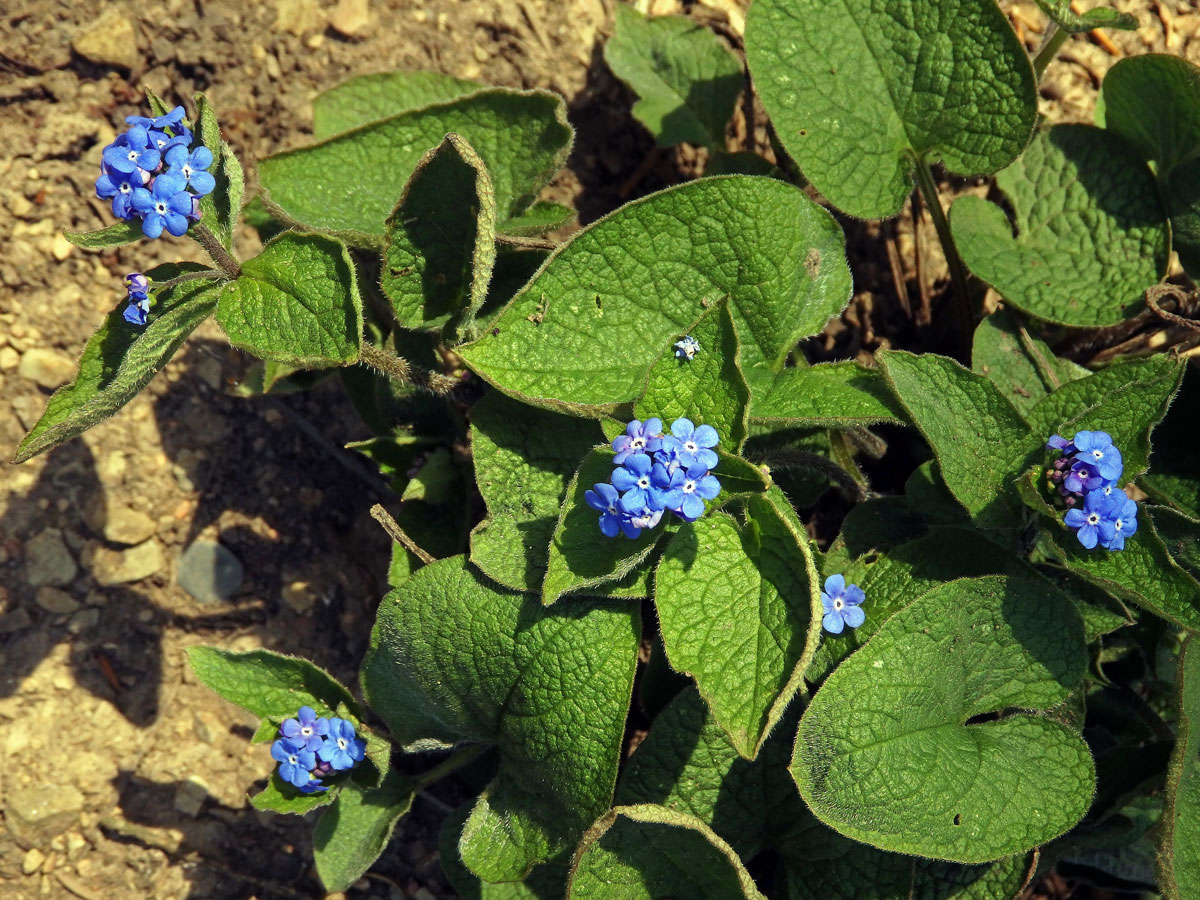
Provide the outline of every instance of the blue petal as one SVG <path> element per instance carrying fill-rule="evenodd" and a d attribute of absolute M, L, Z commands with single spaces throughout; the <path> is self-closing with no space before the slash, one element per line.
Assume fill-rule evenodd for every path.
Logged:
<path fill-rule="evenodd" d="M 828 577 L 824 584 L 824 591 L 832 597 L 840 596 L 844 592 L 845 586 L 845 580 L 843 574 L 833 574 Z"/>
<path fill-rule="evenodd" d="M 842 615 L 837 612 L 831 612 L 822 617 L 822 624 L 825 630 L 833 634 L 839 634 L 843 631 L 844 623 Z"/>
<path fill-rule="evenodd" d="M 199 171 L 193 171 L 190 183 L 193 189 L 201 196 L 207 195 L 213 191 L 215 187 L 215 180 L 214 176 L 207 172 Z"/>
<path fill-rule="evenodd" d="M 865 613 L 861 606 L 848 606 L 843 612 L 843 617 L 845 624 L 852 628 L 857 628 L 862 625 L 865 620 Z"/>
<path fill-rule="evenodd" d="M 692 439 L 702 447 L 709 448 L 716 446 L 719 442 L 719 436 L 716 430 L 708 425 L 701 425 L 695 431 Z"/>

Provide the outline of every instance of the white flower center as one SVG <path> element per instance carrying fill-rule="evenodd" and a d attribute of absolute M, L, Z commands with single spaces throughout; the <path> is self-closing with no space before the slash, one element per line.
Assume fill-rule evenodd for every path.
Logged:
<path fill-rule="evenodd" d="M 134 150 L 130 150 L 127 155 L 127 159 L 131 161 L 136 162 L 138 158 L 138 151 Z"/>
<path fill-rule="evenodd" d="M 699 449 L 697 444 L 693 441 L 687 441 L 684 445 L 686 451 L 690 453 L 695 453 Z"/>
<path fill-rule="evenodd" d="M 288 756 L 288 760 L 289 764 L 294 765 L 298 765 L 298 760 L 296 755 L 293 754 Z"/>
<path fill-rule="evenodd" d="M 119 186 L 119 192 L 127 194 L 132 191 L 132 186 L 127 182 L 122 182 Z"/>
<path fill-rule="evenodd" d="M 637 480 L 637 486 L 642 489 L 647 489 L 650 485 L 650 481 L 648 476 L 643 476 Z"/>
<path fill-rule="evenodd" d="M 182 168 L 182 172 L 186 178 L 190 180 L 192 172 L 190 165 L 185 164 Z"/>
<path fill-rule="evenodd" d="M 303 726 L 300 731 L 302 735 L 307 736 L 311 736 L 313 733 L 313 728 L 310 726 Z"/>
<path fill-rule="evenodd" d="M 693 480 L 685 480 L 684 484 L 682 488 L 683 492 L 687 494 L 694 493 L 696 486 L 696 482 Z"/>
<path fill-rule="evenodd" d="M 642 449 L 645 445 L 645 439 L 642 437 L 636 437 L 631 440 L 630 445 L 632 449 Z"/>
<path fill-rule="evenodd" d="M 337 738 L 337 744 L 340 750 L 345 750 L 347 747 L 347 743 L 346 739 L 342 738 Z"/>
<path fill-rule="evenodd" d="M 165 215 L 167 208 L 165 203 L 160 202 L 155 205 L 155 211 L 161 215 Z"/>
<path fill-rule="evenodd" d="M 834 610 L 841 611 L 845 606 L 845 602 L 843 598 L 839 597 L 834 599 L 833 604 Z"/>
<path fill-rule="evenodd" d="M 1097 513 L 1093 513 L 1088 515 L 1087 520 L 1087 524 L 1092 525 L 1097 525 L 1101 519 Z"/>

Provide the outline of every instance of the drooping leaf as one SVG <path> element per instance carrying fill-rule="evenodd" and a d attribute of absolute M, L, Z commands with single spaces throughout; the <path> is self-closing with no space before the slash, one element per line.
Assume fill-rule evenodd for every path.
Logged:
<path fill-rule="evenodd" d="M 703 898 L 707 900 L 765 900 L 741 861 L 728 844 L 698 818 L 649 804 L 616 808 L 602 818 L 587 832 L 575 858 L 568 889 L 569 900 L 656 900 L 663 897 Z"/>
<path fill-rule="evenodd" d="M 630 203 L 583 230 L 552 254 L 548 262 L 493 322 L 484 338 L 458 349 L 468 365 L 503 391 L 540 406 L 580 408 L 592 416 L 639 396 L 651 365 L 709 308 L 727 296 L 741 346 L 742 370 L 750 387 L 781 369 L 786 355 L 800 338 L 816 333 L 846 304 L 850 285 L 841 232 L 831 216 L 794 187 L 770 179 L 732 176 L 693 181 Z"/>
<path fill-rule="evenodd" d="M 310 226 L 383 235 L 385 223 L 415 166 L 426 152 L 451 131 L 460 134 L 477 151 L 492 177 L 498 218 L 507 219 L 525 210 L 564 161 L 572 139 L 562 99 L 547 92 L 486 89 L 448 102 L 400 113 L 309 146 L 267 157 L 259 165 L 260 180 L 271 201 L 296 220 Z"/>
<path fill-rule="evenodd" d="M 444 821 L 439 837 L 439 860 L 447 879 L 463 900 L 564 900 L 569 869 L 570 854 L 536 866 L 524 880 L 519 882 L 491 883 L 482 880 L 465 866 L 459 852 L 460 838 L 473 804 L 469 801 L 449 813 Z"/>
<path fill-rule="evenodd" d="M 509 588 L 538 591 L 545 576 L 550 541 L 557 523 L 569 481 L 582 460 L 602 436 L 594 420 L 583 420 L 525 406 L 498 392 L 491 392 L 473 407 L 471 415 L 471 441 L 476 480 L 490 516 L 471 533 L 471 559 L 484 573 Z"/>
<path fill-rule="evenodd" d="M 906 424 L 908 419 L 877 369 L 868 369 L 852 360 L 786 369 L 779 373 L 766 390 L 755 394 L 751 409 L 751 417 L 754 422 L 790 427 L 857 427 L 881 423 Z"/>
<path fill-rule="evenodd" d="M 648 18 L 626 3 L 617 7 L 614 33 L 604 46 L 604 58 L 615 75 L 639 96 L 632 113 L 652 133 L 660 146 L 667 147 L 686 141 L 723 150 L 724 133 L 743 85 L 742 65 L 715 33 L 685 16 L 659 16 Z"/>
<path fill-rule="evenodd" d="M 740 347 L 728 306 L 723 302 L 703 316 L 688 332 L 701 346 L 692 359 L 679 358 L 672 344 L 650 370 L 644 393 L 634 406 L 635 417 L 643 420 L 654 417 L 661 418 L 666 429 L 677 418 L 685 417 L 697 424 L 707 424 L 716 429 L 721 439 L 721 445 L 736 452 L 740 449 L 747 435 L 746 415 L 750 396 L 739 367 Z"/>
<path fill-rule="evenodd" d="M 324 670 L 307 660 L 260 649 L 240 653 L 207 646 L 196 646 L 188 649 L 188 659 L 193 671 L 204 684 L 227 700 L 262 718 L 278 722 L 296 715 L 299 707 L 306 705 L 313 707 L 319 715 L 332 715 L 342 703 L 357 717 L 361 717 L 362 710 L 349 691 Z"/>
<path fill-rule="evenodd" d="M 447 333 L 456 338 L 474 331 L 474 318 L 486 297 L 496 256 L 495 238 L 496 208 L 491 179 L 480 157 L 462 137 L 451 132 L 419 162 L 397 205 L 387 221 L 380 282 L 394 309 L 398 323 L 407 328 L 435 327 L 448 322 Z"/>
<path fill-rule="evenodd" d="M 260 357 L 303 368 L 344 365 L 357 361 L 362 338 L 362 303 L 357 284 L 354 265 L 346 247 L 338 241 L 318 234 L 304 234 L 288 231 L 271 241 L 258 256 L 243 263 L 241 276 L 223 287 L 217 309 L 217 319 L 234 345 Z"/>
<path fill-rule="evenodd" d="M 1058 27 L 1071 34 L 1082 33 L 1101 28 L 1124 30 L 1137 30 L 1137 21 L 1134 16 L 1109 7 L 1099 7 L 1076 14 L 1071 8 L 1070 0 L 1035 0 L 1038 6 Z"/>
<path fill-rule="evenodd" d="M 135 220 L 120 221 L 100 229 L 84 232 L 77 232 L 65 231 L 63 236 L 74 245 L 88 249 L 101 249 L 118 246 L 140 240 L 144 237 L 140 220 Z"/>
<path fill-rule="evenodd" d="M 960 254 L 973 273 L 996 288 L 1009 304 L 1038 319 L 1075 327 L 1099 327 L 1117 324 L 1144 308 L 1143 292 L 1165 273 L 1169 248 L 1167 219 L 1152 175 L 1136 152 L 1118 137 L 1090 125 L 1057 125 L 1040 132 L 1019 160 L 997 175 L 997 184 L 1015 211 L 1016 237 L 1002 209 L 978 197 L 963 197 L 952 206 L 950 220 Z"/>
<path fill-rule="evenodd" d="M 392 771 L 379 787 L 365 790 L 350 782 L 344 786 L 331 806 L 326 809 L 316 823 L 313 834 L 313 849 L 318 874 L 327 891 L 344 891 L 349 889 L 375 861 L 385 848 L 398 820 L 408 812 L 415 796 L 411 784 L 401 775 Z"/>
<path fill-rule="evenodd" d="M 395 71 L 357 76 L 317 95 L 313 102 L 313 135 L 315 140 L 321 140 L 375 121 L 432 105 L 444 103 L 486 89 L 486 85 L 432 71 Z"/>
<path fill-rule="evenodd" d="M 303 815 L 313 810 L 334 803 L 341 791 L 342 787 L 332 787 L 329 791 L 304 794 L 283 780 L 276 771 L 271 774 L 268 784 L 263 790 L 249 798 L 252 806 L 257 810 L 282 814 Z"/>
<path fill-rule="evenodd" d="M 1032 408 L 1043 398 L 1066 383 L 1089 375 L 1089 371 L 1069 360 L 1058 358 L 1046 343 L 1028 331 L 1017 315 L 1005 309 L 998 309 L 981 321 L 975 332 L 972 353 L 972 369 L 993 381 L 1005 397 L 1028 419 Z"/>
<path fill-rule="evenodd" d="M 994 721 L 966 724 L 971 717 L 1009 709 L 1046 710 L 1064 701 L 1083 676 L 1087 663 L 1081 620 L 1069 601 L 1039 580 L 987 577 L 950 582 L 932 590 L 887 621 L 867 645 L 843 663 L 818 691 L 801 720 L 791 771 L 805 800 L 820 819 L 843 834 L 882 849 L 966 863 L 985 862 L 1028 850 L 1067 831 L 1088 811 L 1094 788 L 1094 766 L 1087 747 L 1075 732 L 1047 718 L 1026 712 L 1004 714 Z"/>
<path fill-rule="evenodd" d="M 214 190 L 200 199 L 201 222 L 215 234 L 222 245 L 228 250 L 232 247 L 234 231 L 240 214 L 245 191 L 243 168 L 230 147 L 221 137 L 220 128 L 215 111 L 205 95 L 199 92 L 195 97 L 197 108 L 196 139 L 211 152 L 213 160 L 209 170 L 216 182 Z"/>
<path fill-rule="evenodd" d="M 1161 849 L 1159 856 L 1159 886 L 1167 900 L 1187 900 L 1200 894 L 1200 652 L 1195 636 L 1188 638 L 1180 657 L 1177 679 L 1179 722 L 1176 744 L 1168 772 L 1166 802 L 1162 820 Z"/>
<path fill-rule="evenodd" d="M 18 447 L 14 462 L 19 463 L 69 440 L 116 413 L 138 393 L 170 360 L 192 331 L 211 315 L 217 304 L 219 288 L 213 282 L 200 280 L 183 283 L 156 293 L 146 326 L 136 326 L 124 321 L 125 302 L 110 313 L 89 340 L 80 359 L 78 374 L 71 384 L 58 389 L 50 399 L 42 415 Z M 177 275 L 180 270 L 172 267 L 171 272 Z"/>
<path fill-rule="evenodd" d="M 639 632 L 636 611 L 609 601 L 600 604 L 566 601 L 546 611 L 534 596 L 493 588 L 459 556 L 426 565 L 382 602 L 362 674 L 365 696 L 402 746 L 446 745 L 466 741 L 498 745 L 501 769 L 472 810 L 459 845 L 466 867 L 488 881 L 518 881 L 535 865 L 573 844 L 592 820 L 610 805 L 631 687 Z"/>
<path fill-rule="evenodd" d="M 884 375 L 911 418 L 933 449 L 945 484 L 979 524 L 1011 528 L 1020 516 L 1009 484 L 1039 443 L 1032 439 L 1028 426 L 1013 406 L 987 378 L 972 373 L 948 358 L 927 354 L 919 356 L 904 352 L 882 351 L 878 354 Z"/>
<path fill-rule="evenodd" d="M 831 4 L 818 0 L 756 0 L 747 19 L 746 56 L 756 85 L 781 143 L 815 187 L 838 208 L 860 218 L 884 218 L 897 213 L 913 188 L 912 155 L 938 160 L 956 174 L 991 174 L 1012 162 L 1027 145 L 1037 116 L 1036 87 L 1030 60 L 997 5 L 969 0 L 888 0 L 867 4 L 843 0 Z"/>

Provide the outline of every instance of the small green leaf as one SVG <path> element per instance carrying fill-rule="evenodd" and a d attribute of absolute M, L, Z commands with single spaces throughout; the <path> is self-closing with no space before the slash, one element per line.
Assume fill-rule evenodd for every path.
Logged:
<path fill-rule="evenodd" d="M 383 235 L 386 221 L 412 172 L 424 154 L 450 132 L 458 133 L 474 148 L 484 162 L 493 180 L 498 218 L 507 220 L 525 210 L 565 160 L 572 136 L 562 99 L 548 92 L 487 89 L 442 104 L 406 111 L 306 147 L 277 154 L 260 161 L 260 180 L 271 201 L 295 220 L 314 227 Z M 345 173 L 347 177 L 330 180 L 330 172 Z"/>
<path fill-rule="evenodd" d="M 78 375 L 71 384 L 58 389 L 50 399 L 42 415 L 20 444 L 13 461 L 19 463 L 75 437 L 116 413 L 140 392 L 167 363 L 194 329 L 210 316 L 217 304 L 218 288 L 210 281 L 191 281 L 157 292 L 145 327 L 134 326 L 124 320 L 125 302 L 110 313 L 89 340 L 80 359 Z"/>
<path fill-rule="evenodd" d="M 538 236 L 565 226 L 573 221 L 576 215 L 574 210 L 556 203 L 545 201 L 539 201 L 518 215 L 498 224 L 496 229 L 501 235 L 520 236 Z"/>
<path fill-rule="evenodd" d="M 972 353 L 972 370 L 991 379 L 1003 395 L 1027 418 L 1038 401 L 1068 382 L 1090 375 L 1088 370 L 1068 360 L 1057 357 L 1046 343 L 1028 331 L 1017 315 L 1005 309 L 999 309 L 981 321 L 975 332 Z"/>
<path fill-rule="evenodd" d="M 1109 7 L 1099 7 L 1076 14 L 1071 8 L 1070 0 L 1035 0 L 1038 6 L 1058 27 L 1071 34 L 1083 33 L 1100 28 L 1123 30 L 1137 30 L 1137 19 L 1133 15 L 1119 12 Z"/>
<path fill-rule="evenodd" d="M 272 772 L 267 786 L 259 793 L 250 797 L 250 803 L 257 810 L 282 814 L 303 815 L 313 810 L 331 803 L 340 795 L 341 787 L 332 787 L 329 791 L 304 794 L 280 778 L 277 772 Z"/>
<path fill-rule="evenodd" d="M 1094 766 L 1086 745 L 1073 731 L 1044 717 L 1007 709 L 1044 710 L 1060 704 L 1076 688 L 1088 665 L 1081 620 L 1070 602 L 1042 580 L 987 577 L 950 582 L 932 590 L 887 621 L 867 645 L 843 663 L 818 691 L 801 720 L 791 769 L 802 795 L 817 817 L 843 834 L 882 849 L 967 863 L 985 862 L 1027 850 L 1062 834 L 1078 822 L 1090 805 L 1095 785 Z M 970 717 L 1001 712 L 997 720 L 968 725 Z"/>
<path fill-rule="evenodd" d="M 229 145 L 221 138 L 220 129 L 215 111 L 204 94 L 198 92 L 195 96 L 197 119 L 196 139 L 212 153 L 213 162 L 209 171 L 215 177 L 216 185 L 212 192 L 200 198 L 201 221 L 212 231 L 227 250 L 231 248 L 235 229 L 240 214 L 245 191 L 243 168 Z"/>
<path fill-rule="evenodd" d="M 996 288 L 1009 304 L 1038 319 L 1075 327 L 1099 327 L 1117 324 L 1144 308 L 1143 292 L 1165 272 L 1170 247 L 1166 217 L 1153 176 L 1136 153 L 1124 141 L 1103 130 L 1086 125 L 1059 125 L 1040 131 L 1021 158 L 997 176 L 997 184 L 1015 211 L 1016 238 L 1002 209 L 978 197 L 963 197 L 952 206 L 950 220 L 960 254 L 973 273 Z"/>
<path fill-rule="evenodd" d="M 234 345 L 260 357 L 303 368 L 317 368 L 356 362 L 362 337 L 362 307 L 353 262 L 344 244 L 322 235 L 286 232 L 268 243 L 259 255 L 243 263 L 241 276 L 222 289 L 216 318 Z"/>
<path fill-rule="evenodd" d="M 353 77 L 318 95 L 313 101 L 313 138 L 321 140 L 375 121 L 436 104 L 444 103 L 485 89 L 486 85 L 431 71 L 394 71 Z"/>
<path fill-rule="evenodd" d="M 426 565 L 382 601 L 362 674 L 365 696 L 403 747 L 427 747 L 468 741 L 499 746 L 500 770 L 471 813 L 459 844 L 465 865 L 486 881 L 513 881 L 523 878 L 532 866 L 569 847 L 611 802 L 625 719 L 629 706 L 639 633 L 636 607 L 566 601 L 548 611 L 533 596 L 494 588 L 458 556 Z"/>
<path fill-rule="evenodd" d="M 1200 650 L 1196 637 L 1188 638 L 1180 657 L 1177 679 L 1179 720 L 1177 738 L 1168 773 L 1165 806 L 1162 819 L 1161 850 L 1159 857 L 1159 886 L 1167 900 L 1188 900 L 1200 895 Z"/>
<path fill-rule="evenodd" d="M 351 782 L 346 784 L 315 824 L 313 835 L 314 856 L 318 874 L 327 891 L 347 891 L 370 867 L 384 850 L 398 820 L 410 810 L 415 795 L 411 783 L 393 771 L 378 788 L 364 790 Z"/>
<path fill-rule="evenodd" d="M 639 96 L 632 113 L 654 135 L 659 146 L 668 147 L 685 141 L 723 150 L 724 132 L 744 83 L 741 62 L 713 32 L 685 16 L 659 16 L 648 18 L 627 4 L 619 4 L 613 34 L 604 47 L 605 60 L 615 75 Z"/>
<path fill-rule="evenodd" d="M 224 698 L 261 718 L 277 721 L 295 716 L 300 706 L 312 706 L 321 715 L 332 715 L 343 702 L 355 717 L 362 717 L 361 709 L 349 691 L 325 671 L 307 660 L 262 649 L 239 653 L 206 646 L 196 646 L 188 649 L 188 661 L 200 681 Z"/>
<path fill-rule="evenodd" d="M 449 321 L 448 332 L 457 337 L 474 330 L 473 319 L 485 300 L 496 256 L 495 238 L 496 208 L 491 179 L 484 164 L 470 145 L 457 134 L 450 133 L 420 160 L 386 226 L 387 241 L 381 266 L 381 287 L 391 302 L 399 324 L 408 328 L 434 327 Z"/>
<path fill-rule="evenodd" d="M 581 460 L 602 436 L 596 422 L 531 408 L 494 391 L 484 396 L 471 411 L 471 441 L 476 481 L 490 516 L 471 533 L 471 560 L 490 577 L 511 589 L 539 591 L 545 576 L 548 551 L 569 482 Z"/>
<path fill-rule="evenodd" d="M 851 288 L 841 231 L 831 216 L 794 187 L 771 179 L 730 176 L 695 181 L 634 201 L 584 229 L 562 246 L 494 321 L 485 337 L 458 350 L 470 367 L 505 392 L 537 405 L 574 408 L 594 417 L 636 397 L 644 390 L 648 371 L 670 345 L 708 309 L 728 297 L 741 348 L 742 370 L 753 391 L 757 379 L 772 379 L 798 340 L 816 333 L 845 306 Z"/>
<path fill-rule="evenodd" d="M 665 897 L 700 898 L 707 900 L 765 900 L 734 850 L 700 819 L 658 806 L 644 805 L 617 807 L 596 822 L 584 838 L 576 854 L 568 888 L 569 900 L 658 900 Z"/>
<path fill-rule="evenodd" d="M 751 409 L 751 418 L 754 422 L 789 427 L 820 427 L 849 428 L 881 423 L 907 424 L 907 418 L 878 370 L 866 368 L 852 360 L 786 369 L 778 374 L 767 390 L 755 394 Z"/>
<path fill-rule="evenodd" d="M 1008 486 L 1017 472 L 1023 469 L 1025 462 L 1038 446 L 1021 416 L 990 380 L 967 370 L 948 358 L 928 354 L 919 356 L 904 352 L 882 351 L 878 354 L 884 375 L 911 418 L 933 449 L 945 484 L 979 524 L 998 527 L 1013 527 L 1020 515 Z"/>
<path fill-rule="evenodd" d="M 570 859 L 569 854 L 536 866 L 523 881 L 494 884 L 482 880 L 465 866 L 459 853 L 459 841 L 474 803 L 468 802 L 451 811 L 444 821 L 439 838 L 439 859 L 444 873 L 451 886 L 463 900 L 561 900 L 565 895 Z"/>
<path fill-rule="evenodd" d="M 88 249 L 101 249 L 123 245 L 142 239 L 143 234 L 140 220 L 118 221 L 104 228 L 86 232 L 64 232 L 64 237 L 74 245 Z"/>
<path fill-rule="evenodd" d="M 739 451 L 747 436 L 746 414 L 750 396 L 739 367 L 740 353 L 738 339 L 727 303 L 723 302 L 703 315 L 688 333 L 701 345 L 692 360 L 676 358 L 673 342 L 649 371 L 645 392 L 634 406 L 635 417 L 643 420 L 654 417 L 661 418 L 666 429 L 678 418 L 685 417 L 697 424 L 707 424 L 716 429 L 724 447 Z"/>
<path fill-rule="evenodd" d="M 822 195 L 850 215 L 871 219 L 896 215 L 912 190 L 912 155 L 940 161 L 955 174 L 991 174 L 1013 161 L 1028 143 L 1037 115 L 1036 83 L 1029 58 L 996 3 L 973 0 L 893 0 L 868 4 L 847 0 L 756 0 L 749 13 L 745 35 L 748 64 L 780 141 Z"/>

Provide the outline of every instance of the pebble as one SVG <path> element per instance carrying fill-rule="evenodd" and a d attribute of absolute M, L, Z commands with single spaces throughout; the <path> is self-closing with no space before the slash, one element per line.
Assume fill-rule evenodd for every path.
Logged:
<path fill-rule="evenodd" d="M 44 784 L 37 786 L 20 787 L 10 791 L 5 801 L 4 818 L 8 830 L 19 845 L 26 849 L 47 845 L 51 839 L 77 826 L 83 807 L 83 795 L 74 786 L 59 784 Z"/>
<path fill-rule="evenodd" d="M 35 597 L 36 604 L 47 612 L 57 615 L 66 615 L 74 613 L 80 608 L 80 604 L 67 592 L 55 587 L 47 586 L 38 587 Z"/>
<path fill-rule="evenodd" d="M 337 32 L 347 37 L 352 37 L 368 25 L 370 20 L 369 0 L 339 0 L 338 4 L 329 17 L 329 25 Z"/>
<path fill-rule="evenodd" d="M 133 70 L 139 63 L 139 43 L 132 23 L 117 10 L 109 8 L 71 42 L 72 49 L 81 56 L 95 63 Z"/>
<path fill-rule="evenodd" d="M 217 542 L 205 540 L 195 540 L 184 552 L 178 561 L 177 578 L 179 585 L 199 603 L 204 604 L 224 601 L 233 596 L 242 583 L 244 572 L 242 564 L 232 552 Z"/>
<path fill-rule="evenodd" d="M 22 871 L 24 875 L 29 876 L 39 871 L 45 861 L 46 857 L 44 853 L 35 847 L 30 849 L 25 855 L 22 864 Z"/>
<path fill-rule="evenodd" d="M 100 465 L 97 473 L 101 482 L 107 485 L 113 485 L 121 483 L 127 470 L 128 462 L 124 453 L 120 451 L 111 451 Z"/>
<path fill-rule="evenodd" d="M 161 545 L 152 539 L 130 549 L 118 551 L 103 547 L 95 548 L 91 561 L 92 575 L 101 586 L 108 586 L 139 581 L 157 573 L 165 567 L 166 560 Z"/>
<path fill-rule="evenodd" d="M 107 513 L 103 528 L 104 537 L 111 542 L 124 545 L 138 545 L 155 535 L 157 528 L 155 520 L 143 513 L 126 506 L 121 506 Z"/>
<path fill-rule="evenodd" d="M 193 731 L 197 739 L 206 744 L 213 744 L 226 728 L 225 724 L 213 714 L 205 711 L 196 711 L 193 715 Z"/>
<path fill-rule="evenodd" d="M 70 634 L 77 635 L 93 632 L 99 626 L 100 616 L 100 610 L 93 608 L 88 608 L 75 613 L 67 623 L 67 630 Z"/>
<path fill-rule="evenodd" d="M 15 349 L 10 346 L 6 346 L 0 349 L 0 370 L 10 370 L 18 367 L 21 359 L 20 355 Z"/>
<path fill-rule="evenodd" d="M 18 368 L 18 374 L 22 377 L 33 381 L 43 388 L 53 389 L 73 380 L 76 370 L 75 360 L 63 351 L 51 348 L 33 348 L 22 354 Z"/>
<path fill-rule="evenodd" d="M 32 625 L 32 619 L 28 611 L 23 607 L 19 607 L 0 616 L 0 634 L 12 633 L 26 629 Z"/>
<path fill-rule="evenodd" d="M 312 584 L 303 580 L 291 581 L 283 587 L 281 594 L 283 600 L 287 606 L 297 613 L 303 614 L 312 609 L 318 598 L 318 593 Z"/>
<path fill-rule="evenodd" d="M 75 248 L 73 244 L 65 238 L 63 234 L 60 233 L 55 236 L 51 245 L 51 252 L 55 259 L 60 262 L 64 261 L 74 252 Z"/>
<path fill-rule="evenodd" d="M 208 785 L 198 776 L 193 775 L 178 784 L 174 796 L 173 804 L 175 809 L 181 813 L 193 818 L 199 817 L 209 793 Z"/>
<path fill-rule="evenodd" d="M 25 553 L 26 580 L 31 586 L 38 587 L 44 585 L 64 585 L 70 583 L 76 576 L 78 571 L 75 561 L 63 541 L 63 535 L 59 529 L 49 528 L 39 533 L 26 544 Z"/>

